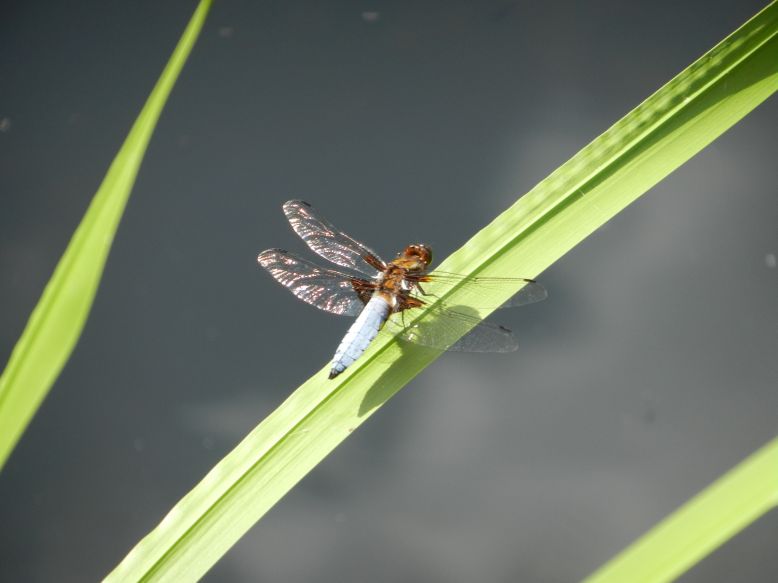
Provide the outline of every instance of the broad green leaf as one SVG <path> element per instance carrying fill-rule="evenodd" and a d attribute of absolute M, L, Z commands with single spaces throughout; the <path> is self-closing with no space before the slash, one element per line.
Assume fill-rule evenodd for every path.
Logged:
<path fill-rule="evenodd" d="M 210 5 L 210 0 L 202 0 L 156 85 L 106 175 L 56 268 L 13 351 L 0 380 L 0 469 L 67 361 L 79 338 L 92 305 L 112 242 L 147 146 L 164 105 L 196 40 Z"/>
<path fill-rule="evenodd" d="M 778 506 L 778 439 L 774 439 L 700 493 L 588 578 L 584 583 L 659 583 L 671 581 L 734 535 L 768 511 Z"/>
<path fill-rule="evenodd" d="M 771 4 L 545 179 L 445 261 L 440 269 L 468 274 L 491 275 L 537 275 L 643 193 L 706 146 L 773 93 L 778 86 L 778 6 Z M 110 574 L 107 581 L 192 581 L 200 577 L 270 508 L 335 447 L 378 408 L 439 355 L 435 352 L 399 344 L 388 334 L 381 333 L 367 353 L 342 375 L 329 382 L 326 367 L 309 379 L 217 465 Z M 444 296 L 446 303 L 467 306 L 469 299 L 461 288 Z M 504 298 L 494 291 L 487 304 L 497 305 Z M 484 317 L 490 310 L 473 310 Z"/>

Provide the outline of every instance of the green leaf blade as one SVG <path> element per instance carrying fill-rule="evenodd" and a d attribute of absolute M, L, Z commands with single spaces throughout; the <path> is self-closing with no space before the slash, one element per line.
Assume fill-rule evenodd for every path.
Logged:
<path fill-rule="evenodd" d="M 504 212 L 443 263 L 440 269 L 469 275 L 534 277 L 721 134 L 778 89 L 778 8 L 773 3 L 620 121 Z M 108 577 L 107 581 L 185 581 L 198 579 L 289 490 L 371 414 L 440 354 L 420 347 L 403 346 L 383 331 L 368 352 L 339 378 L 328 382 L 326 367 L 302 385 L 204 478 Z M 467 292 L 459 287 L 443 297 L 448 304 L 468 304 Z M 507 299 L 494 290 L 489 300 Z M 476 310 L 483 317 L 492 310 Z M 431 317 L 423 312 L 418 320 Z"/>
<path fill-rule="evenodd" d="M 13 351 L 0 380 L 0 470 L 64 366 L 78 341 L 90 311 L 117 228 L 154 128 L 175 82 L 196 40 L 210 6 L 210 0 L 203 0 L 199 5 L 153 91 L 112 164 L 57 266 Z"/>
<path fill-rule="evenodd" d="M 661 522 L 645 535 L 586 579 L 584 583 L 619 583 L 626 581 L 637 583 L 660 583 L 674 579 L 762 515 L 778 506 L 778 439 L 774 439 L 719 479 Z"/>

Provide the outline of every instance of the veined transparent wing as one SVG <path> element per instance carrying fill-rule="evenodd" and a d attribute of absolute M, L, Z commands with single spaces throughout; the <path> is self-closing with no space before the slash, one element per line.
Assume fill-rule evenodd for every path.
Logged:
<path fill-rule="evenodd" d="M 442 302 L 432 306 L 418 322 L 414 320 L 416 310 L 412 308 L 393 316 L 388 323 L 390 329 L 407 341 L 442 350 L 466 352 L 513 352 L 519 347 L 516 338 L 510 330 L 505 327 L 485 322 L 474 312 L 467 313 L 474 308 L 502 308 L 522 306 L 547 299 L 547 290 L 536 281 L 524 278 L 474 277 L 438 271 L 431 274 L 407 277 L 411 282 L 418 283 L 422 289 L 433 288 L 435 293 L 417 294 L 425 303 L 429 303 L 443 293 L 454 287 L 465 295 L 459 295 L 462 305 L 452 306 Z M 491 292 L 504 292 L 505 301 L 491 300 Z M 511 297 L 510 292 L 523 284 L 522 288 Z"/>
<path fill-rule="evenodd" d="M 369 281 L 330 269 L 323 268 L 313 263 L 281 249 L 269 249 L 259 254 L 258 261 L 275 279 L 300 299 L 320 309 L 337 315 L 356 316 L 360 313 L 373 291 L 374 285 Z"/>
<path fill-rule="evenodd" d="M 405 341 L 445 351 L 474 352 L 511 352 L 517 350 L 518 346 L 517 340 L 511 331 L 505 327 L 485 322 L 479 318 L 455 309 L 439 307 L 431 307 L 420 321 L 412 321 L 415 315 L 413 309 L 395 314 L 387 321 L 387 327 Z"/>
<path fill-rule="evenodd" d="M 422 288 L 426 289 L 425 279 L 430 281 L 430 287 L 434 287 L 434 293 L 429 294 L 432 298 L 436 298 L 450 289 L 455 287 L 465 293 L 461 302 L 477 308 L 504 308 L 521 306 L 541 301 L 547 298 L 547 291 L 541 284 L 533 280 L 524 278 L 511 278 L 471 276 L 467 276 L 446 272 L 436 271 L 426 276 L 409 276 L 408 280 L 420 282 Z M 491 298 L 492 292 L 498 292 L 503 291 L 505 296 L 522 284 L 524 284 L 520 290 L 503 302 Z"/>
<path fill-rule="evenodd" d="M 356 271 L 373 278 L 377 271 L 382 271 L 385 267 L 385 263 L 375 252 L 338 229 L 328 221 L 317 215 L 311 205 L 303 201 L 294 200 L 286 202 L 283 206 L 283 210 L 293 229 L 313 251 L 333 263 Z"/>

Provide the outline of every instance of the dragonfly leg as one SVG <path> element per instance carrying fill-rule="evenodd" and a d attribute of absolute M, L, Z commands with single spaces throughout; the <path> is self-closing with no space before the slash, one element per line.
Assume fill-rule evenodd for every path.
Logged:
<path fill-rule="evenodd" d="M 440 299 L 440 296 L 426 292 L 421 286 L 419 283 L 415 283 L 416 288 L 422 296 L 435 298 L 436 299 Z"/>

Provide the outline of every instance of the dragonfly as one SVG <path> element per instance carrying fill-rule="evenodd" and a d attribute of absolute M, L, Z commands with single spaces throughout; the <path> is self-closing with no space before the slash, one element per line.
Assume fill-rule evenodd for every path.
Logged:
<path fill-rule="evenodd" d="M 258 255 L 258 263 L 277 281 L 301 300 L 331 314 L 356 317 L 340 343 L 332 360 L 329 379 L 333 379 L 357 361 L 385 325 L 402 340 L 445 351 L 484 352 L 509 352 L 517 349 L 516 338 L 508 328 L 482 321 L 472 308 L 514 307 L 544 300 L 548 294 L 541 284 L 531 279 L 466 276 L 448 272 L 429 271 L 433 256 L 430 246 L 420 243 L 408 245 L 392 260 L 387 262 L 364 244 L 351 237 L 320 216 L 308 202 L 292 200 L 282 204 L 283 211 L 292 228 L 311 250 L 337 267 L 323 267 L 280 248 L 267 249 Z M 446 291 L 456 287 L 468 298 L 468 307 L 448 305 L 445 301 Z M 491 305 L 484 292 L 504 290 L 504 298 L 523 284 L 519 292 L 501 305 Z M 435 287 L 436 295 L 424 289 L 431 285 Z M 424 308 L 428 308 L 424 318 L 416 318 Z"/>

